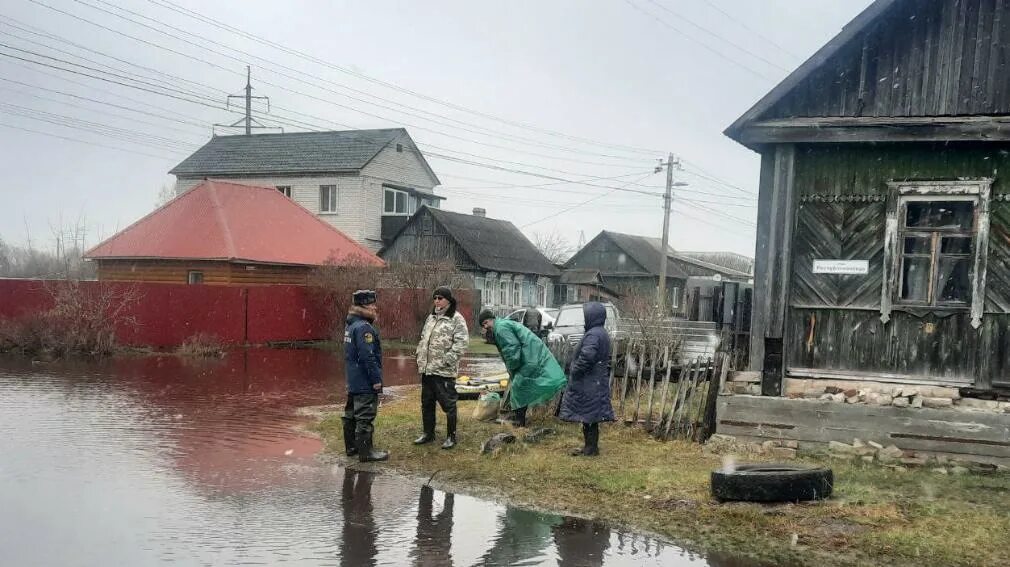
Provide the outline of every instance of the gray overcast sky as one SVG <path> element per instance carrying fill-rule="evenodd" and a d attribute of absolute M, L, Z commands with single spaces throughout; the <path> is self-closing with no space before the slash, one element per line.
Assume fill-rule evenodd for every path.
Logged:
<path fill-rule="evenodd" d="M 242 92 L 245 63 L 252 65 L 255 94 L 270 96 L 274 118 L 319 130 L 405 126 L 424 150 L 471 161 L 567 179 L 610 178 L 589 182 L 606 187 L 553 183 L 547 179 L 432 157 L 430 163 L 443 182 L 444 208 L 460 211 L 483 205 L 491 217 L 508 219 L 527 232 L 556 230 L 575 242 L 583 230 L 588 241 L 601 229 L 660 236 L 662 198 L 609 189 L 619 187 L 659 193 L 666 177 L 650 173 L 658 158 L 672 150 L 686 162 L 677 179 L 691 184 L 676 195 L 670 244 L 682 250 L 728 250 L 752 255 L 758 156 L 724 137 L 720 132 L 867 6 L 870 0 L 636 0 L 386 1 L 196 2 L 192 0 L 3 0 L 0 7 L 0 52 L 57 66 L 69 66 L 27 51 L 115 73 L 125 82 L 204 103 L 184 101 L 0 56 L 0 166 L 5 175 L 5 204 L 0 209 L 0 238 L 22 244 L 29 233 L 37 246 L 52 241 L 53 228 L 85 219 L 89 246 L 153 210 L 160 187 L 174 183 L 167 171 L 209 138 L 211 124 L 239 119 L 222 108 L 225 94 Z M 452 108 L 285 52 L 170 9 L 177 6 L 344 68 L 457 106 Z M 658 151 L 654 154 L 628 150 L 625 146 Z"/>

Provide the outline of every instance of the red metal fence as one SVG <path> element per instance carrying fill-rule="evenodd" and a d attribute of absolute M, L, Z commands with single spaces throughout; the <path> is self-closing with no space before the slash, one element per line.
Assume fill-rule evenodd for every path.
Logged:
<path fill-rule="evenodd" d="M 79 283 L 82 294 L 96 294 L 104 290 L 135 292 L 139 299 L 128 307 L 125 316 L 136 323 L 117 325 L 117 340 L 122 344 L 133 346 L 173 347 L 198 334 L 212 335 L 225 344 L 262 344 L 272 342 L 318 340 L 330 338 L 334 325 L 340 325 L 345 315 L 333 313 L 322 305 L 308 287 L 282 285 L 246 287 L 144 283 L 126 283 L 88 281 Z M 420 323 L 417 313 L 430 303 L 430 290 L 391 289 L 378 291 L 380 333 L 387 338 L 417 338 Z M 68 283 L 60 281 L 0 279 L 0 319 L 14 319 L 44 312 L 54 306 L 54 292 Z M 460 310 L 470 323 L 473 319 L 472 294 L 462 290 L 458 295 Z"/>

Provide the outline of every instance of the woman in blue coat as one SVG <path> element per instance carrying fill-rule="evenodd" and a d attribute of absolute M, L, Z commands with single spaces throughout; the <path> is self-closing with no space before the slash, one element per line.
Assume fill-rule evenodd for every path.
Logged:
<path fill-rule="evenodd" d="M 604 326 L 606 319 L 606 311 L 602 303 L 590 302 L 583 306 L 585 325 L 585 334 L 579 344 L 571 362 L 569 380 L 562 402 L 560 417 L 566 421 L 583 423 L 584 448 L 573 450 L 571 454 L 575 456 L 594 456 L 599 454 L 599 422 L 614 420 L 610 389 L 611 345 L 610 338 Z"/>

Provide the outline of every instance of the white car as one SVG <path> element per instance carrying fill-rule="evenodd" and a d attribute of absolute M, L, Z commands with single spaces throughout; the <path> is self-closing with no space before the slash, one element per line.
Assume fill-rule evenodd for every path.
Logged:
<path fill-rule="evenodd" d="M 541 316 L 541 326 L 544 328 L 552 328 L 555 326 L 556 322 L 557 309 L 552 309 L 541 307 L 535 307 Z M 525 308 L 514 311 L 506 316 L 507 319 L 521 323 L 522 323 L 526 312 Z"/>

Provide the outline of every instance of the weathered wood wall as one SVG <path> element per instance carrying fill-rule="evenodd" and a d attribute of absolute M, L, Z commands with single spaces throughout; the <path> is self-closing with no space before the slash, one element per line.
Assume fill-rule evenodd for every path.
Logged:
<path fill-rule="evenodd" d="M 872 25 L 863 36 L 850 43 L 769 110 L 762 118 L 809 117 L 997 115 L 1010 113 L 1010 74 L 1005 71 L 1010 55 L 1010 3 L 1005 0 L 909 0 L 898 3 Z"/>
<path fill-rule="evenodd" d="M 1010 270 L 1010 187 L 998 174 L 1010 168 L 1010 144 L 895 144 L 868 146 L 816 145 L 798 146 L 795 169 L 796 209 L 785 342 L 786 365 L 789 372 L 819 370 L 904 379 L 915 378 L 988 386 L 1010 384 Z M 990 177 L 994 179 L 990 217 L 989 258 L 983 326 L 977 330 L 971 327 L 968 311 L 940 314 L 904 311 L 897 305 L 888 324 L 879 321 L 884 258 L 883 249 L 888 181 L 967 178 Z M 812 262 L 817 259 L 868 259 L 870 272 L 865 276 L 812 274 Z"/>
<path fill-rule="evenodd" d="M 452 261 L 460 271 L 474 271 L 480 268 L 438 222 L 426 211 L 414 217 L 411 223 L 407 225 L 396 239 L 381 254 L 382 258 L 388 262 L 425 262 Z"/>

